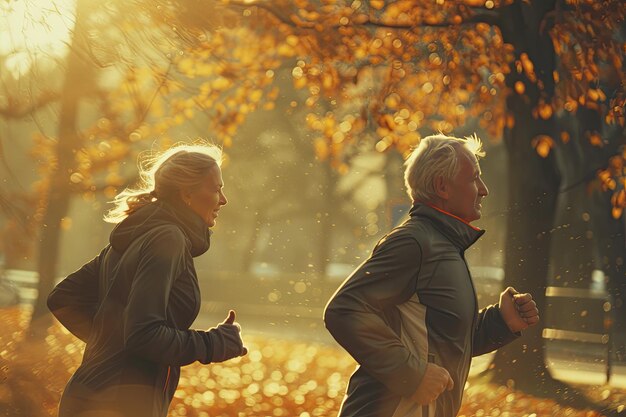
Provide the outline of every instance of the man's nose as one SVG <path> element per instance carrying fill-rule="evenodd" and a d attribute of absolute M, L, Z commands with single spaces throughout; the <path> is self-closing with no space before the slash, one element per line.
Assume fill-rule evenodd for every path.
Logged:
<path fill-rule="evenodd" d="M 485 197 L 489 195 L 489 191 L 486 185 L 482 179 L 481 178 L 479 185 L 480 185 L 479 190 L 479 195 L 483 197 Z"/>

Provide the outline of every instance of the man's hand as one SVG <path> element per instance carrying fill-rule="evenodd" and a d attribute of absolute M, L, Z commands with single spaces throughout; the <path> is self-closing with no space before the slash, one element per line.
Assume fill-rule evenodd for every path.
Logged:
<path fill-rule="evenodd" d="M 500 294 L 499 307 L 501 315 L 511 332 L 516 333 L 538 323 L 539 319 L 539 313 L 536 304 L 529 293 L 519 294 L 513 287 L 509 287 Z"/>
<path fill-rule="evenodd" d="M 426 405 L 436 400 L 447 388 L 448 392 L 454 388 L 454 382 L 447 370 L 432 363 L 428 363 L 426 369 L 424 376 L 416 392 L 410 398 L 419 405 Z"/>

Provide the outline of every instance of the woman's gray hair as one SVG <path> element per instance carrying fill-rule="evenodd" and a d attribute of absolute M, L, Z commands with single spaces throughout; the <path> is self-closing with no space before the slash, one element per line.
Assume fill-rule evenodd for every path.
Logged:
<path fill-rule="evenodd" d="M 171 201 L 180 198 L 179 193 L 181 189 L 198 186 L 214 166 L 221 166 L 223 156 L 222 151 L 217 145 L 201 142 L 193 144 L 178 143 L 161 153 L 143 155 L 139 164 L 139 171 L 140 181 L 137 187 L 127 188 L 116 196 L 113 202 L 114 206 L 104 217 L 105 222 L 118 223 L 140 208 L 158 199 Z"/>
<path fill-rule="evenodd" d="M 459 138 L 438 134 L 422 138 L 418 145 L 412 152 L 405 162 L 405 184 L 409 195 L 414 202 L 431 202 L 437 197 L 434 186 L 436 178 L 440 176 L 451 180 L 457 173 L 459 168 L 458 157 L 458 151 L 462 146 L 470 153 L 478 157 L 484 157 L 485 153 L 482 149 L 482 141 L 475 135 L 463 138 Z"/>

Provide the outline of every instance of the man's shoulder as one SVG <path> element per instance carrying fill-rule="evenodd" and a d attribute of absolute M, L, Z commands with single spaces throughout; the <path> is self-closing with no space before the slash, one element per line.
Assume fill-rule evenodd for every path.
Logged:
<path fill-rule="evenodd" d="M 403 223 L 394 228 L 388 235 L 404 236 L 413 238 L 419 240 L 435 232 L 435 228 L 432 222 L 424 217 L 412 216 Z"/>
<path fill-rule="evenodd" d="M 412 216 L 402 224 L 397 226 L 381 239 L 377 246 L 386 245 L 396 245 L 400 243 L 415 243 L 424 251 L 430 254 L 432 243 L 441 238 L 441 234 L 437 230 L 434 224 L 427 218 L 416 216 Z"/>

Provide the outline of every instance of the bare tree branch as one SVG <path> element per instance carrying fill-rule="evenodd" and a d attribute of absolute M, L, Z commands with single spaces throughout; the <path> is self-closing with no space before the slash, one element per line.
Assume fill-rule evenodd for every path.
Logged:
<path fill-rule="evenodd" d="M 5 107 L 0 107 L 0 117 L 7 119 L 19 119 L 25 116 L 29 115 L 53 102 L 57 101 L 60 97 L 60 94 L 56 92 L 51 92 L 42 94 L 37 101 L 26 104 L 18 103 L 9 99 L 9 104 Z"/>

